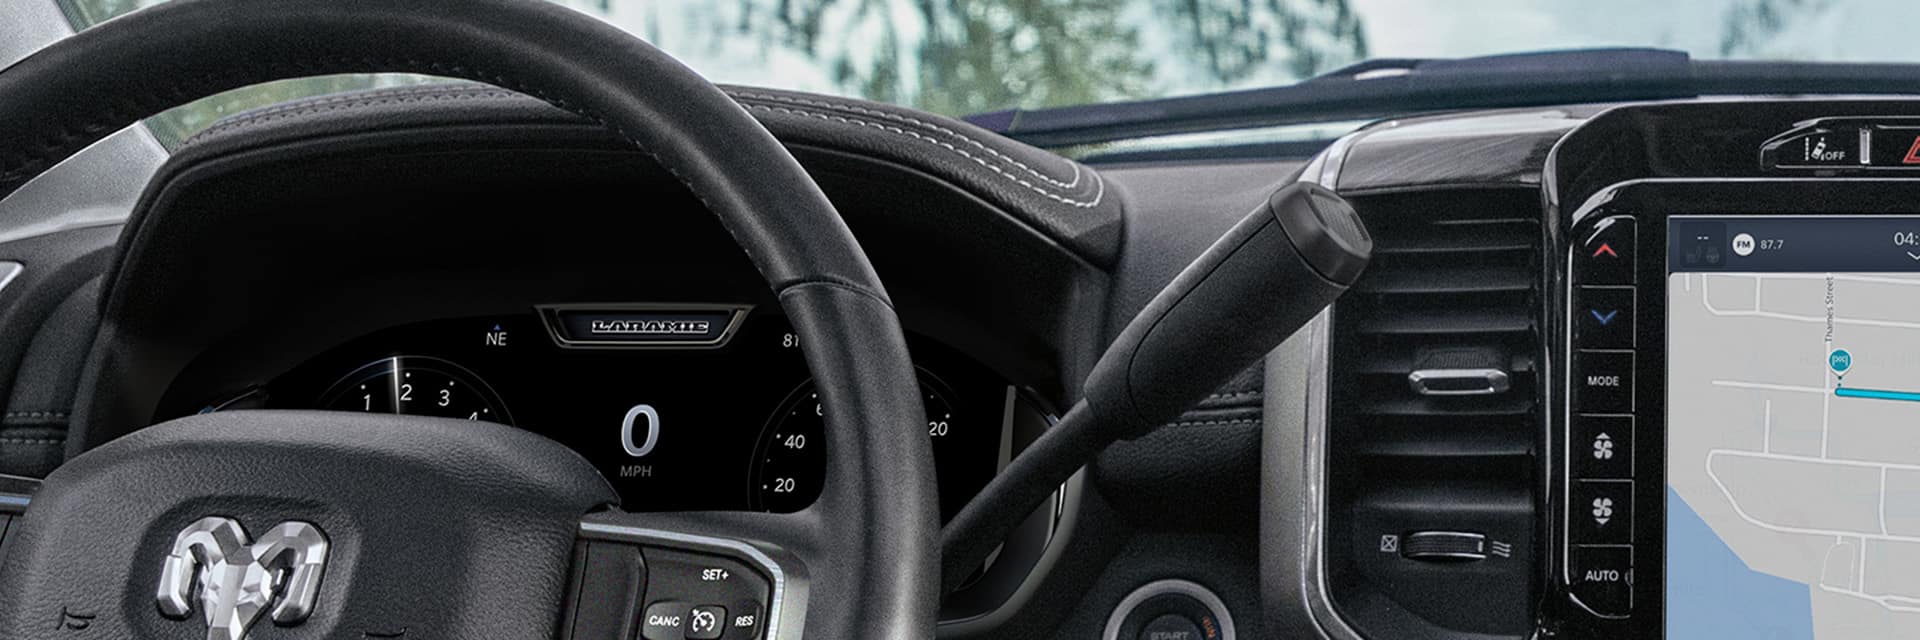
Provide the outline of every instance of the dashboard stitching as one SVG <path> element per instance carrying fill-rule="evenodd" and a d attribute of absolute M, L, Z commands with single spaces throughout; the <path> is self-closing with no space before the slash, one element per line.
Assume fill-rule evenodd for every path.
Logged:
<path fill-rule="evenodd" d="M 1210 395 L 1208 399 L 1229 399 L 1250 396 L 1255 396 L 1262 395 L 1263 391 L 1254 390 L 1249 391 L 1244 391 L 1224 393 L 1215 393 Z"/>
<path fill-rule="evenodd" d="M 208 137 L 262 124 L 308 115 L 373 106 L 458 100 L 493 99 L 509 99 L 519 97 L 518 93 L 496 88 L 428 86 L 389 90 L 375 95 L 362 94 L 267 108 L 208 129 L 189 140 L 189 144 Z M 1046 184 L 1062 189 L 1077 188 L 1086 172 L 1075 164 L 1072 181 L 1063 181 L 1044 174 L 1030 166 L 989 146 L 980 140 L 934 123 L 860 107 L 748 92 L 729 92 L 737 98 L 771 101 L 791 105 L 808 105 L 843 110 L 921 127 L 955 138 L 1021 170 Z M 793 106 L 786 108 L 742 104 L 749 109 L 789 113 L 806 117 L 841 121 L 848 124 L 877 128 L 942 146 L 1052 199 L 1078 207 L 1096 207 L 1103 197 L 1104 184 L 1091 202 L 1068 199 L 1047 192 L 963 150 L 911 131 L 838 115 Z"/>
<path fill-rule="evenodd" d="M 372 95 L 361 95 L 304 102 L 261 110 L 212 127 L 188 139 L 187 145 L 205 138 L 263 124 L 302 116 L 372 106 L 458 100 L 514 98 L 520 95 L 505 90 L 489 89 L 483 91 L 463 90 L 457 94 L 441 88 L 434 91 L 419 90 L 395 91 Z"/>
<path fill-rule="evenodd" d="M 64 419 L 68 417 L 68 414 L 64 412 L 47 412 L 29 411 L 27 412 L 10 412 L 0 415 L 0 418 L 11 419 L 22 418 L 35 419 L 39 418 Z"/>
<path fill-rule="evenodd" d="M 740 91 L 728 91 L 737 98 L 763 100 L 795 105 L 803 105 L 842 110 L 927 128 L 959 139 L 997 158 L 1001 159 L 1058 188 L 1067 189 L 1077 188 L 1084 172 L 1077 163 L 1073 165 L 1073 179 L 1068 183 L 1046 175 L 974 138 L 937 124 L 909 117 L 851 105 Z"/>
<path fill-rule="evenodd" d="M 1257 418 L 1249 419 L 1236 419 L 1202 420 L 1185 421 L 1169 423 L 1164 426 L 1173 427 L 1216 426 L 1251 425 L 1261 424 L 1261 420 Z"/>
<path fill-rule="evenodd" d="M 868 127 L 911 137 L 946 149 L 962 156 L 1008 179 L 1048 198 L 1078 208 L 1091 208 L 1099 205 L 1103 200 L 1105 191 L 1104 181 L 1095 173 L 1094 178 L 1096 192 L 1091 200 L 1079 200 L 1061 196 L 1044 189 L 952 144 L 915 132 L 890 125 L 872 122 L 837 114 L 825 113 L 793 107 L 779 107 L 751 104 L 742 104 L 746 109 L 788 114 L 797 116 Z"/>

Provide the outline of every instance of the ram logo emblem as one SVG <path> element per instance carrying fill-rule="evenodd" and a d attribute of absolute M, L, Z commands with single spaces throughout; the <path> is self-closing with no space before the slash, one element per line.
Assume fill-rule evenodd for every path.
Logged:
<path fill-rule="evenodd" d="M 307 619 L 314 607 L 329 548 L 328 540 L 319 528 L 307 522 L 291 521 L 272 526 L 252 543 L 243 527 L 234 519 L 212 516 L 195 521 L 177 534 L 162 568 L 156 603 L 163 616 L 180 620 L 188 619 L 197 604 L 208 626 L 207 640 L 244 640 L 250 626 L 269 610 L 276 625 L 296 625 Z"/>

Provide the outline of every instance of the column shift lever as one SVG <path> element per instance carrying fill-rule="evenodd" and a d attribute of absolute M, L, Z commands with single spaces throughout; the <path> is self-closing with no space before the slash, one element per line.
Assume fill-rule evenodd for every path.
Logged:
<path fill-rule="evenodd" d="M 943 584 L 949 592 L 1003 540 L 1007 533 L 1081 466 L 1115 440 L 1136 438 L 1173 419 L 1258 360 L 1338 298 L 1357 279 L 1371 257 L 1372 241 L 1354 209 L 1339 195 L 1316 185 L 1297 183 L 1277 190 L 1268 201 L 1234 226 L 1148 303 L 1107 349 L 1083 386 L 1083 399 L 1018 457 L 955 516 L 942 532 Z"/>

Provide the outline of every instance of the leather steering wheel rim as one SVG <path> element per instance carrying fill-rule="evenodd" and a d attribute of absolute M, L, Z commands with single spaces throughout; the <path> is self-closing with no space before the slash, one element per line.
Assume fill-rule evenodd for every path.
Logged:
<path fill-rule="evenodd" d="M 93 142 L 158 111 L 225 90 L 278 79 L 339 73 L 408 72 L 475 80 L 528 94 L 603 123 L 651 155 L 716 214 L 773 289 L 801 341 L 827 411 L 828 473 L 820 500 L 807 511 L 773 521 L 751 520 L 748 529 L 777 525 L 804 530 L 781 541 L 807 560 L 809 600 L 804 631 L 815 638 L 931 638 L 938 602 L 938 501 L 929 442 L 915 426 L 924 423 L 916 379 L 892 305 L 863 251 L 824 194 L 779 142 L 719 89 L 656 48 L 616 28 L 567 8 L 535 0 L 176 0 L 118 18 L 50 46 L 0 72 L 0 198 Z M 140 256 L 121 254 L 115 267 L 136 262 Z M 116 305 L 110 279 L 105 305 Z"/>

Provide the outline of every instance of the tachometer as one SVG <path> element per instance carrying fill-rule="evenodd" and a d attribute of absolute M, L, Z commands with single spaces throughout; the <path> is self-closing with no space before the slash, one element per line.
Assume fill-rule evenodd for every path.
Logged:
<path fill-rule="evenodd" d="M 778 513 L 797 512 L 812 504 L 820 495 L 826 472 L 824 411 L 813 382 L 809 380 L 791 393 L 770 420 L 759 440 L 754 460 L 752 506 L 754 510 Z M 928 420 L 927 433 L 933 440 L 936 457 L 942 459 L 943 443 L 973 425 L 957 420 L 949 394 L 938 380 L 923 372 L 920 376 L 920 387 Z"/>
<path fill-rule="evenodd" d="M 322 407 L 328 410 L 432 416 L 512 424 L 512 420 L 503 403 L 486 383 L 470 371 L 450 361 L 424 356 L 395 356 L 364 365 L 336 383 L 323 398 Z"/>

